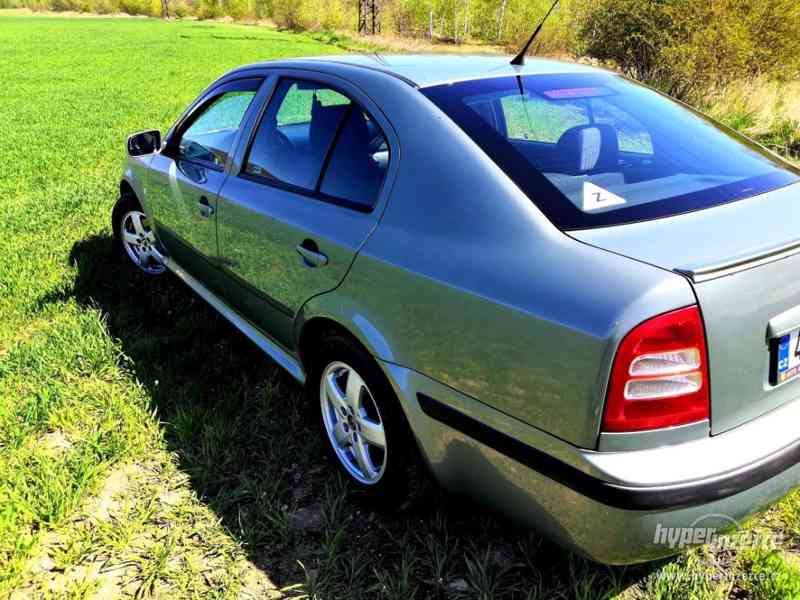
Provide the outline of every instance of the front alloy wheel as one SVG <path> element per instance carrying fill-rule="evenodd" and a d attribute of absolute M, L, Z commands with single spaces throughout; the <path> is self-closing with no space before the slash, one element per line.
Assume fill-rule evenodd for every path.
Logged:
<path fill-rule="evenodd" d="M 320 384 L 320 404 L 324 427 L 337 459 L 350 475 L 363 485 L 371 486 L 379 482 L 383 476 L 386 469 L 388 453 L 384 424 L 379 408 L 364 380 L 354 368 L 343 362 L 336 361 L 327 365 L 323 372 Z"/>
<path fill-rule="evenodd" d="M 146 214 L 139 210 L 131 210 L 123 214 L 120 224 L 120 241 L 127 254 L 134 264 L 150 275 L 158 275 L 164 272 L 165 266 L 158 260 L 155 247 L 156 241 L 154 233 L 149 224 Z"/>

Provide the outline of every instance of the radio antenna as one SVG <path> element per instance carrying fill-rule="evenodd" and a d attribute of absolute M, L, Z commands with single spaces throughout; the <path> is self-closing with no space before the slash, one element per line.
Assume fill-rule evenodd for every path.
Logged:
<path fill-rule="evenodd" d="M 547 19 L 559 3 L 559 0 L 555 0 L 555 1 L 530 38 L 522 49 L 510 62 L 511 65 L 522 66 L 525 62 L 525 56 L 529 48 L 540 32 Z"/>

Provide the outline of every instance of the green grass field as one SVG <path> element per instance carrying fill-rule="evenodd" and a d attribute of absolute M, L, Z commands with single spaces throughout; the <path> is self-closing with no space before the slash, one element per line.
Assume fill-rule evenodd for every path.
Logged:
<path fill-rule="evenodd" d="M 593 565 L 470 503 L 431 490 L 423 502 L 394 514 L 378 515 L 352 495 L 321 457 L 321 445 L 303 421 L 299 387 L 235 330 L 173 277 L 150 280 L 133 271 L 113 252 L 108 215 L 115 200 L 126 134 L 148 127 L 166 128 L 203 86 L 233 66 L 262 59 L 345 51 L 350 42 L 243 26 L 189 22 L 166 23 L 155 20 L 0 16 L 0 455 L 0 598 L 253 598 L 257 597 L 356 598 L 800 598 L 800 496 L 795 494 L 748 526 L 785 533 L 785 544 L 776 551 L 715 552 L 705 547 L 673 560 L 626 569 Z"/>

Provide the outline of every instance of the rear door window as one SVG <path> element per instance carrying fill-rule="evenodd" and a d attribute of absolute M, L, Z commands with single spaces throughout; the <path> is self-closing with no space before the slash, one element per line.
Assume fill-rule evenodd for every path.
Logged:
<path fill-rule="evenodd" d="M 243 174 L 279 185 L 284 184 L 303 192 L 360 210 L 370 210 L 377 199 L 389 162 L 389 149 L 385 135 L 368 113 L 344 94 L 321 83 L 283 78 L 279 83 L 257 129 L 245 162 Z"/>
<path fill-rule="evenodd" d="M 320 191 L 326 195 L 342 199 L 361 209 L 367 210 L 372 208 L 377 199 L 389 163 L 389 149 L 387 140 L 383 132 L 367 113 L 354 105 L 347 116 L 331 155 L 321 183 Z"/>

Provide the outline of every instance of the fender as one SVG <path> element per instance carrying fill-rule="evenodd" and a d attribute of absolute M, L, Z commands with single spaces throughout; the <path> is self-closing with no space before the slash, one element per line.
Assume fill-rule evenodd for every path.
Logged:
<path fill-rule="evenodd" d="M 351 298 L 342 285 L 333 290 L 316 296 L 306 302 L 295 317 L 294 326 L 295 347 L 300 351 L 300 341 L 302 332 L 316 320 L 325 320 L 333 322 L 346 330 L 360 342 L 372 356 L 383 361 L 393 362 L 394 357 L 391 349 L 392 345 L 382 334 L 369 315 L 364 313 L 356 301 Z"/>

